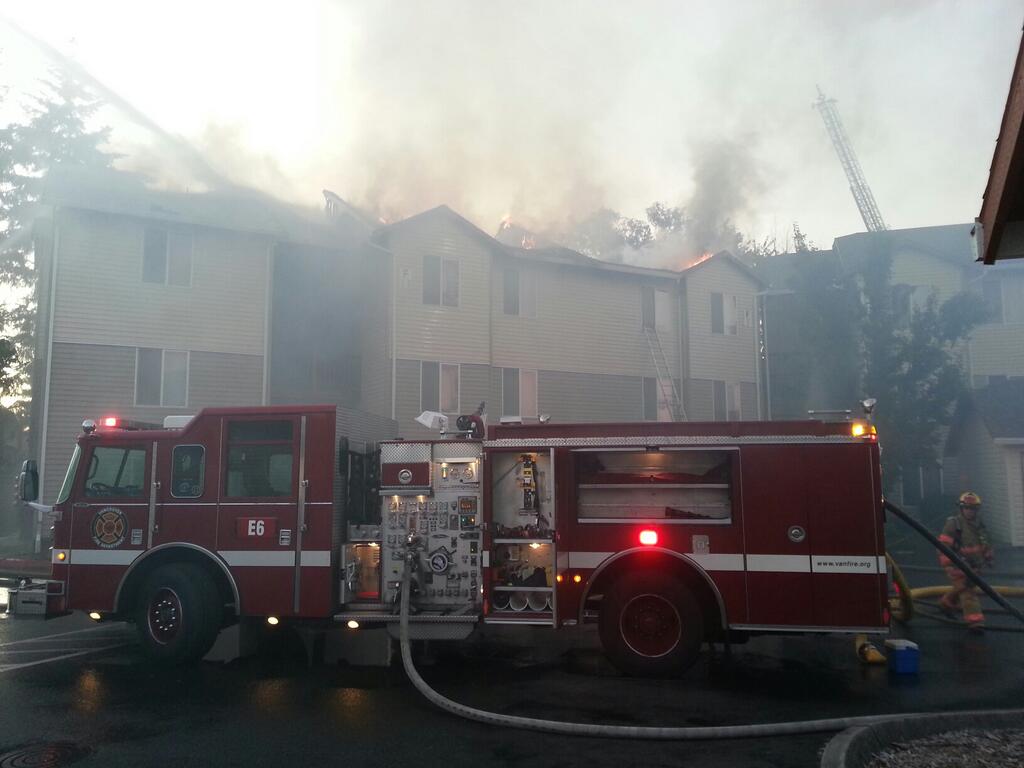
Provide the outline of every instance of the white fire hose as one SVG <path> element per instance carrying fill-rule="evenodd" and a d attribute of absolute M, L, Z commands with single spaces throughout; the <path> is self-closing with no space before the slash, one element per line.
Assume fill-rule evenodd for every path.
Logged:
<path fill-rule="evenodd" d="M 762 737 L 840 731 L 851 727 L 873 725 L 897 719 L 905 720 L 926 718 L 940 713 L 902 713 L 771 723 L 724 726 L 697 726 L 675 727 L 609 725 L 565 722 L 545 719 L 504 715 L 467 706 L 454 701 L 437 692 L 426 683 L 415 668 L 412 658 L 409 628 L 411 574 L 419 556 L 411 542 L 407 550 L 401 588 L 400 617 L 400 647 L 405 672 L 417 690 L 434 705 L 459 717 L 487 724 L 541 732 L 578 736 L 664 740 L 696 740 Z M 1010 713 L 1024 715 L 1024 710 L 964 711 L 956 715 Z"/>

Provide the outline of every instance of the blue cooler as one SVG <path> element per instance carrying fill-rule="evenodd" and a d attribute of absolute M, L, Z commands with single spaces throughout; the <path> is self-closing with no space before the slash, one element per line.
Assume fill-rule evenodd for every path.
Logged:
<path fill-rule="evenodd" d="M 917 644 L 905 639 L 889 639 L 884 642 L 888 652 L 889 670 L 895 674 L 917 674 L 919 670 L 919 650 Z"/>

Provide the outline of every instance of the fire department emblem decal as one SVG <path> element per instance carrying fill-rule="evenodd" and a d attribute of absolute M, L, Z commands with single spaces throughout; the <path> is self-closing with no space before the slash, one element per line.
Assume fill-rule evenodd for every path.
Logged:
<path fill-rule="evenodd" d="M 123 511 L 113 507 L 106 507 L 97 512 L 93 519 L 91 527 L 92 537 L 95 544 L 104 549 L 112 549 L 121 545 L 125 539 L 128 529 L 128 522 Z"/>

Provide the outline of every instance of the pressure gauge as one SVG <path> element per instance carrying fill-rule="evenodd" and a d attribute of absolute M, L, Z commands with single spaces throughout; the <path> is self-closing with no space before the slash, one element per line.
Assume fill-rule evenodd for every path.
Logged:
<path fill-rule="evenodd" d="M 429 559 L 429 564 L 431 571 L 438 574 L 446 572 L 452 564 L 451 556 L 443 547 L 430 554 Z"/>

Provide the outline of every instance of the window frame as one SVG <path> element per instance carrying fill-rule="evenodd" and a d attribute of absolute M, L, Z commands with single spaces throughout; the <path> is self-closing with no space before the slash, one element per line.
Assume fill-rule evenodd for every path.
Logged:
<path fill-rule="evenodd" d="M 191 368 L 191 350 L 170 349 L 150 347 L 135 347 L 135 368 L 133 402 L 136 407 L 173 408 L 187 408 L 189 400 Z M 159 403 L 145 403 L 139 402 L 139 380 L 141 352 L 143 349 L 160 351 L 160 369 L 159 373 L 160 391 Z M 174 403 L 169 405 L 165 401 L 165 384 L 166 352 L 179 353 L 184 353 L 185 360 L 184 402 L 180 404 Z"/>
<path fill-rule="evenodd" d="M 431 254 L 423 254 L 421 264 L 422 283 L 421 288 L 421 302 L 424 306 L 443 307 L 455 309 L 461 307 L 462 286 L 461 259 Z M 428 288 L 427 271 L 428 260 L 437 260 L 437 267 L 438 283 L 436 287 L 437 302 L 428 301 L 427 292 Z M 455 285 L 455 303 L 449 303 L 446 299 L 445 289 L 449 272 L 453 265 L 456 274 Z"/>
<path fill-rule="evenodd" d="M 176 499 L 184 499 L 189 500 L 202 498 L 205 494 L 206 474 L 205 469 L 206 449 L 205 445 L 192 443 L 193 444 L 177 444 L 171 447 L 171 461 L 169 469 L 170 491 L 170 496 Z M 197 495 L 181 496 L 175 492 L 175 460 L 175 452 L 180 448 L 196 448 L 200 448 L 202 452 L 200 462 L 200 491 Z"/>
<path fill-rule="evenodd" d="M 142 257 L 140 261 L 140 281 L 144 284 L 158 286 L 180 288 L 192 288 L 194 279 L 195 243 L 194 231 L 190 228 L 172 227 L 160 224 L 145 224 L 143 232 L 143 240 Z M 164 253 L 163 276 L 162 281 L 147 280 L 145 276 L 146 272 L 146 239 L 149 231 L 160 231 L 164 233 Z M 187 237 L 188 241 L 188 283 L 171 283 L 169 279 L 171 263 L 171 242 L 174 237 Z"/>
<path fill-rule="evenodd" d="M 501 397 L 500 418 L 517 418 L 522 419 L 538 417 L 540 412 L 539 405 L 539 369 L 527 369 L 508 367 L 501 367 Z M 522 376 L 524 371 L 529 374 L 533 374 L 534 380 L 534 392 L 535 400 L 533 404 L 533 416 L 523 416 L 523 385 Z M 505 381 L 505 375 L 506 371 L 516 371 L 516 399 L 517 413 L 507 413 L 507 403 Z"/>
<path fill-rule="evenodd" d="M 420 412 L 427 411 L 434 411 L 449 415 L 461 415 L 461 363 L 427 360 L 419 360 L 419 398 Z M 437 365 L 437 408 L 426 407 L 423 396 L 424 370 L 424 365 Z M 456 388 L 455 399 L 456 409 L 452 411 L 445 410 L 442 406 L 443 400 L 444 369 L 446 368 L 456 368 Z"/>

